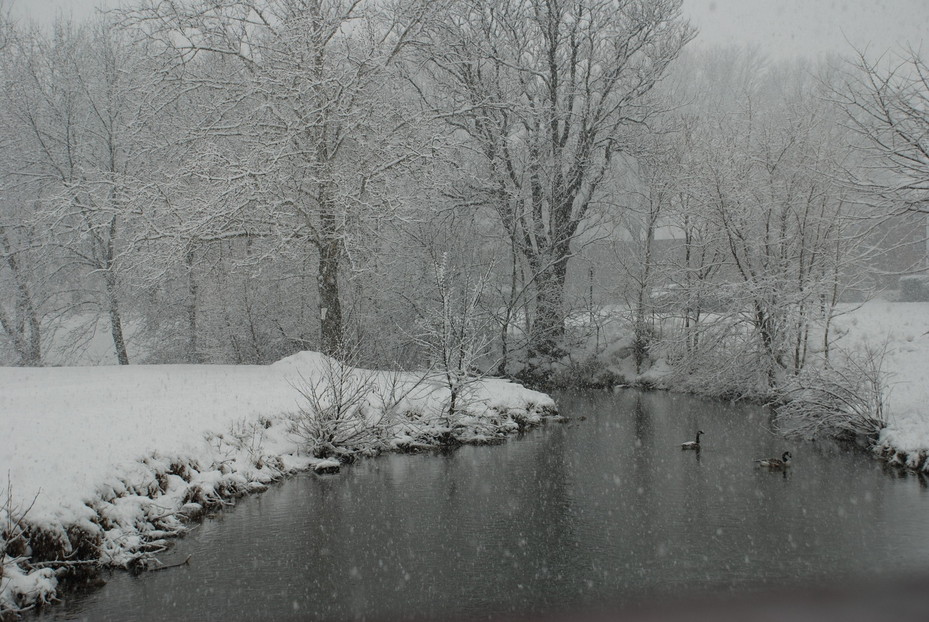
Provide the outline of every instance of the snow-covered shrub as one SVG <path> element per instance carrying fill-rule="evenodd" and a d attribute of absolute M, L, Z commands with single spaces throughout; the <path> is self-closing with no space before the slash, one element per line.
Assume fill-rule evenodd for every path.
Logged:
<path fill-rule="evenodd" d="M 491 349 L 493 319 L 482 307 L 484 292 L 490 282 L 492 266 L 475 276 L 469 267 L 455 265 L 447 251 L 433 257 L 432 273 L 434 293 L 422 307 L 418 321 L 418 334 L 413 339 L 426 355 L 436 375 L 441 377 L 448 392 L 444 413 L 446 425 L 452 428 L 459 413 L 467 408 L 468 396 L 482 377 L 478 363 L 487 357 Z"/>
<path fill-rule="evenodd" d="M 327 356 L 322 367 L 322 376 L 315 378 L 301 377 L 295 388 L 306 402 L 294 418 L 292 430 L 307 444 L 309 452 L 316 458 L 325 458 L 357 451 L 376 452 L 384 447 L 384 421 L 392 411 L 371 408 L 369 398 L 376 394 L 378 379 L 376 372 L 356 368 Z"/>
<path fill-rule="evenodd" d="M 0 492 L 0 620 L 8 613 L 16 614 L 23 612 L 37 603 L 50 603 L 54 598 L 58 583 L 53 567 L 30 567 L 29 558 L 33 553 L 29 525 L 24 521 L 32 506 L 25 507 L 13 501 L 12 486 L 8 481 L 5 491 Z"/>
<path fill-rule="evenodd" d="M 251 421 L 246 418 L 233 421 L 228 431 L 223 433 L 208 432 L 203 436 L 209 445 L 213 447 L 220 463 L 231 461 L 241 454 L 247 456 L 250 463 L 257 468 L 262 468 L 267 457 L 264 452 L 263 447 L 266 430 L 271 427 L 272 421 L 266 417 L 261 417 L 256 421 Z"/>
<path fill-rule="evenodd" d="M 377 372 L 377 382 L 373 383 L 372 390 L 367 401 L 374 411 L 383 414 L 374 424 L 377 433 L 381 436 L 386 436 L 389 432 L 389 428 L 404 417 L 408 420 L 422 414 L 411 402 L 421 399 L 430 389 L 425 383 L 429 373 L 415 373 L 393 370 Z"/>
<path fill-rule="evenodd" d="M 770 397 L 770 371 L 772 367 L 766 354 L 760 348 L 750 326 L 739 316 L 734 314 L 714 316 L 691 328 L 689 333 L 665 331 L 662 341 L 653 346 L 653 356 L 666 358 L 672 372 L 662 379 L 660 385 L 697 394 L 734 399 L 764 400 Z"/>
<path fill-rule="evenodd" d="M 624 378 L 604 364 L 600 358 L 592 355 L 579 360 L 569 359 L 553 366 L 546 384 L 553 389 L 568 388 L 609 388 L 624 383 Z"/>
<path fill-rule="evenodd" d="M 885 402 L 889 392 L 888 375 L 882 368 L 887 345 L 878 348 L 869 345 L 861 351 L 846 355 L 836 365 L 804 368 L 783 391 L 783 405 L 777 409 L 778 427 L 787 434 L 813 438 L 824 435 L 852 439 L 863 438 L 873 443 L 888 423 Z"/>

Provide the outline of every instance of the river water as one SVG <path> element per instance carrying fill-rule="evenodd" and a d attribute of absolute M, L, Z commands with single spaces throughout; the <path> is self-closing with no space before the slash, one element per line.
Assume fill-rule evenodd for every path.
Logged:
<path fill-rule="evenodd" d="M 303 475 L 287 480 L 197 527 L 161 560 L 168 564 L 191 556 L 190 565 L 137 576 L 114 572 L 104 588 L 73 596 L 35 619 L 142 620 L 363 619 L 466 619 L 601 609 L 688 595 L 764 593 L 773 589 L 880 582 L 929 572 L 929 492 L 920 478 L 898 476 L 864 454 L 827 445 L 786 441 L 771 432 L 767 410 L 671 394 L 623 391 L 557 395 L 561 413 L 573 419 L 567 424 L 548 424 L 497 447 L 464 447 L 444 454 L 390 455 L 362 461 L 331 476 Z M 787 474 L 756 468 L 754 459 L 779 455 L 789 449 L 795 461 Z M 705 432 L 700 453 L 679 449 L 700 428 Z"/>

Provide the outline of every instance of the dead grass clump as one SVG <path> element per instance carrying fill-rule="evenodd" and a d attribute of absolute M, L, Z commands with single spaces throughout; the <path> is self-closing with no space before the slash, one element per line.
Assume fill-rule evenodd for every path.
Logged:
<path fill-rule="evenodd" d="M 72 525 L 67 528 L 67 536 L 70 544 L 71 552 L 71 557 L 78 560 L 93 560 L 99 558 L 99 551 L 102 544 L 102 535 L 98 532 L 92 532 L 76 525 Z"/>
<path fill-rule="evenodd" d="M 26 538 L 28 542 L 32 560 L 37 562 L 58 561 L 65 561 L 69 558 L 70 550 L 70 543 L 63 532 L 54 531 L 28 526 L 26 530 Z"/>
<path fill-rule="evenodd" d="M 177 475 L 187 482 L 191 482 L 194 476 L 199 472 L 200 468 L 198 464 L 180 460 L 176 460 L 171 462 L 167 475 Z"/>
<path fill-rule="evenodd" d="M 215 488 L 215 492 L 219 497 L 220 499 L 227 498 L 237 498 L 243 496 L 248 492 L 247 487 L 235 480 L 226 478 L 216 484 Z"/>
<path fill-rule="evenodd" d="M 16 558 L 24 556 L 27 552 L 28 548 L 28 539 L 23 529 L 17 520 L 8 519 L 0 532 L 0 543 L 3 547 L 0 551 L 0 559 L 5 554 L 12 558 Z M 2 576 L 2 565 L 0 565 L 0 576 Z"/>
<path fill-rule="evenodd" d="M 288 472 L 281 457 L 277 456 L 261 456 L 256 464 L 256 468 L 261 469 L 267 468 L 277 472 L 279 476 L 282 476 Z"/>
<path fill-rule="evenodd" d="M 25 530 L 24 536 L 28 544 L 32 563 L 51 562 L 70 562 L 94 560 L 98 559 L 102 538 L 100 532 L 93 532 L 73 524 L 64 530 L 54 530 L 28 525 Z"/>
<path fill-rule="evenodd" d="M 182 501 L 184 505 L 192 503 L 200 505 L 207 511 L 219 508 L 222 504 L 221 500 L 211 491 L 207 491 L 200 485 L 193 485 L 187 491 L 184 496 Z"/>
<path fill-rule="evenodd" d="M 925 449 L 917 451 L 908 452 L 897 449 L 889 445 L 883 445 L 874 449 L 874 453 L 887 465 L 895 468 L 901 471 L 912 471 L 918 474 L 929 473 L 929 453 Z"/>

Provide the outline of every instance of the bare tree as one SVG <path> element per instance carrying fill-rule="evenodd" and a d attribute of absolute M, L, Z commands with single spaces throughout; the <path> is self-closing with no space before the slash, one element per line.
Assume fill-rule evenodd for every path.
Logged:
<path fill-rule="evenodd" d="M 671 279 L 676 288 L 670 313 L 683 312 L 682 333 L 663 335 L 670 356 L 684 375 L 716 374 L 704 382 L 713 392 L 770 393 L 805 367 L 812 352 L 827 352 L 828 327 L 856 254 L 857 235 L 852 226 L 852 201 L 838 174 L 849 155 L 848 141 L 835 110 L 822 97 L 828 88 L 803 67 L 765 64 L 755 57 L 697 57 L 693 101 L 684 106 L 689 137 L 676 145 L 683 152 L 671 177 L 671 221 L 680 238 L 665 264 L 680 273 Z M 706 371 L 707 362 L 726 350 L 729 366 L 716 364 Z M 705 311 L 711 313 L 711 322 L 700 320 Z"/>
<path fill-rule="evenodd" d="M 10 168 L 4 165 L 10 145 L 0 138 L 0 173 L 7 183 L 0 182 L 0 259 L 0 291 L 5 292 L 5 304 L 0 304 L 0 326 L 13 347 L 21 365 L 36 366 L 42 364 L 42 336 L 40 310 L 33 292 L 36 286 L 35 278 L 37 271 L 33 265 L 31 244 L 35 241 L 25 216 L 26 208 L 30 203 L 29 194 L 10 180 Z"/>
<path fill-rule="evenodd" d="M 35 300 L 29 266 L 31 234 L 26 225 L 31 194 L 15 177 L 19 169 L 17 157 L 23 148 L 23 134 L 15 125 L 10 107 L 4 104 L 0 109 L 0 260 L 0 291 L 6 292 L 3 297 L 7 304 L 0 303 L 0 325 L 22 365 L 38 365 L 42 362 L 40 312 Z M 6 3 L 0 0 L 0 53 L 8 57 L 12 52 L 17 34 L 9 20 Z M 4 91 L 10 89 L 14 77 L 5 64 L 0 73 Z"/>
<path fill-rule="evenodd" d="M 656 313 L 668 304 L 673 285 L 667 278 L 665 269 L 674 259 L 668 238 L 660 242 L 655 238 L 663 232 L 677 233 L 677 228 L 668 226 L 674 222 L 671 211 L 681 198 L 681 189 L 684 185 L 682 162 L 689 150 L 680 141 L 684 136 L 680 129 L 669 125 L 649 138 L 646 146 L 642 147 L 623 190 L 617 190 L 617 194 L 625 197 L 628 204 L 618 218 L 622 240 L 615 259 L 629 282 L 624 291 L 633 330 L 633 354 L 637 373 L 641 373 L 651 342 L 656 336 L 654 321 Z"/>
<path fill-rule="evenodd" d="M 51 245 L 45 243 L 46 250 L 60 253 L 70 281 L 85 280 L 89 285 L 75 287 L 77 302 L 101 311 L 108 317 L 115 351 L 120 365 L 130 362 L 125 343 L 121 277 L 122 257 L 126 247 L 126 231 L 139 169 L 144 164 L 136 150 L 140 116 L 134 100 L 133 60 L 126 43 L 110 24 L 101 20 L 81 29 L 68 22 L 57 21 L 50 35 L 35 29 L 21 36 L 15 53 L 8 56 L 11 62 L 10 85 L 4 99 L 13 121 L 27 132 L 30 139 L 23 146 L 19 177 L 38 187 L 36 226 L 47 229 L 53 237 Z"/>
<path fill-rule="evenodd" d="M 320 349 L 336 354 L 342 345 L 344 325 L 340 285 L 342 267 L 362 221 L 381 217 L 393 207 L 384 188 L 385 175 L 413 161 L 419 154 L 401 146 L 411 120 L 397 112 L 393 82 L 385 70 L 404 43 L 404 37 L 421 23 L 415 16 L 399 31 L 393 22 L 380 20 L 376 3 L 357 0 L 170 0 L 144 3 L 126 17 L 161 47 L 170 73 L 185 84 L 209 94 L 211 104 L 199 127 L 191 127 L 191 137 L 210 149 L 209 168 L 201 168 L 195 173 L 219 191 L 190 237 L 201 240 L 241 237 L 277 239 L 279 249 L 310 247 L 315 260 Z"/>
<path fill-rule="evenodd" d="M 430 71 L 413 76 L 428 102 L 463 136 L 480 169 L 471 187 L 461 189 L 461 202 L 478 200 L 492 208 L 526 262 L 535 288 L 530 344 L 533 354 L 547 359 L 558 355 L 564 332 L 564 281 L 572 247 L 612 171 L 615 156 L 627 148 L 630 128 L 644 125 L 654 111 L 647 96 L 694 32 L 680 17 L 678 0 L 619 0 L 575 2 L 531 0 L 450 2 L 422 50 Z"/>
<path fill-rule="evenodd" d="M 478 365 L 490 350 L 491 339 L 488 316 L 481 312 L 482 300 L 493 266 L 476 267 L 481 271 L 475 276 L 473 272 L 476 266 L 467 266 L 462 270 L 454 270 L 447 251 L 433 257 L 432 274 L 434 281 L 434 300 L 420 308 L 421 322 L 417 340 L 426 352 L 432 367 L 443 378 L 445 387 L 450 391 L 445 413 L 448 425 L 452 423 L 467 398 L 469 389 L 481 376 Z"/>
<path fill-rule="evenodd" d="M 745 121 L 761 125 L 759 143 L 749 134 L 744 135 L 748 143 L 730 145 L 733 150 L 707 154 L 708 194 L 714 221 L 724 233 L 735 275 L 749 305 L 745 312 L 759 338 L 762 351 L 772 366 L 768 368 L 769 381 L 773 386 L 778 371 L 796 371 L 804 366 L 810 315 L 819 303 L 823 273 L 834 274 L 835 270 L 828 267 L 833 258 L 832 247 L 840 232 L 843 198 L 822 174 L 826 160 L 816 161 L 818 156 L 831 156 L 816 147 L 821 135 L 814 132 L 817 119 L 808 117 L 779 127 L 766 127 L 754 117 Z"/>
<path fill-rule="evenodd" d="M 863 165 L 855 170 L 855 180 L 859 186 L 882 200 L 889 213 L 913 212 L 929 213 L 926 200 L 929 193 L 929 117 L 926 112 L 929 107 L 929 67 L 921 51 L 909 49 L 896 59 L 888 56 L 869 61 L 865 52 L 858 52 L 847 74 L 841 89 L 834 89 L 833 96 L 845 109 L 849 125 L 862 139 L 857 146 L 864 160 Z"/>

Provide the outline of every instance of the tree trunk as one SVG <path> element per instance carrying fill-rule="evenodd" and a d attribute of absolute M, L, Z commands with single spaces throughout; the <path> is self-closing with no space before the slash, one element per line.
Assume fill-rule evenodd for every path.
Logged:
<path fill-rule="evenodd" d="M 187 308 L 188 331 L 187 360 L 196 364 L 201 363 L 198 340 L 198 316 L 197 312 L 198 300 L 198 284 L 194 275 L 195 254 L 194 249 L 191 248 L 187 251 L 185 259 L 186 263 L 188 295 Z"/>
<path fill-rule="evenodd" d="M 129 360 L 124 337 L 118 300 L 116 289 L 116 279 L 115 274 L 111 271 L 105 272 L 106 290 L 112 337 L 119 365 L 129 365 Z"/>
<path fill-rule="evenodd" d="M 129 360 L 124 337 L 119 306 L 117 280 L 115 269 L 115 253 L 114 242 L 116 235 L 116 217 L 111 218 L 109 236 L 107 241 L 104 270 L 104 275 L 108 308 L 111 326 L 111 331 L 119 365 L 129 365 Z"/>
<path fill-rule="evenodd" d="M 768 387 L 773 388 L 777 386 L 777 372 L 786 368 L 783 357 L 776 339 L 777 321 L 764 308 L 761 302 L 757 300 L 753 303 L 755 307 L 754 320 L 756 329 L 759 333 L 767 360 L 766 362 Z"/>
<path fill-rule="evenodd" d="M 649 324 L 646 318 L 646 299 L 649 294 L 652 263 L 652 249 L 655 225 L 657 221 L 658 211 L 654 210 L 650 215 L 645 234 L 641 277 L 638 286 L 634 324 L 633 352 L 637 374 L 641 374 L 643 365 L 646 359 L 650 343 Z"/>
<path fill-rule="evenodd" d="M 520 269 L 520 258 L 517 247 L 510 235 L 511 266 L 510 283 L 510 289 L 500 330 L 501 356 L 497 370 L 497 375 L 506 378 L 509 355 L 509 330 L 516 314 L 516 308 L 520 295 L 518 290 L 520 283 L 519 279 Z"/>
<path fill-rule="evenodd" d="M 564 299 L 564 289 L 568 257 L 566 253 L 558 253 L 548 264 L 535 271 L 536 289 L 536 310 L 531 332 L 529 348 L 531 358 L 541 358 L 552 360 L 562 357 L 563 352 L 562 346 L 565 334 Z M 539 263 L 537 259 L 531 263 Z"/>
<path fill-rule="evenodd" d="M 334 217 L 325 211 L 322 218 L 324 237 L 319 243 L 318 286 L 319 297 L 320 345 L 323 353 L 332 356 L 336 355 L 341 351 L 343 344 L 343 329 L 338 276 L 342 249 L 342 239 L 337 234 Z"/>
<path fill-rule="evenodd" d="M 23 275 L 4 228 L 0 225 L 0 242 L 16 288 L 16 298 L 15 311 L 18 321 L 12 321 L 0 308 L 0 324 L 11 339 L 23 366 L 41 366 L 41 336 L 39 319 L 30 292 Z"/>

